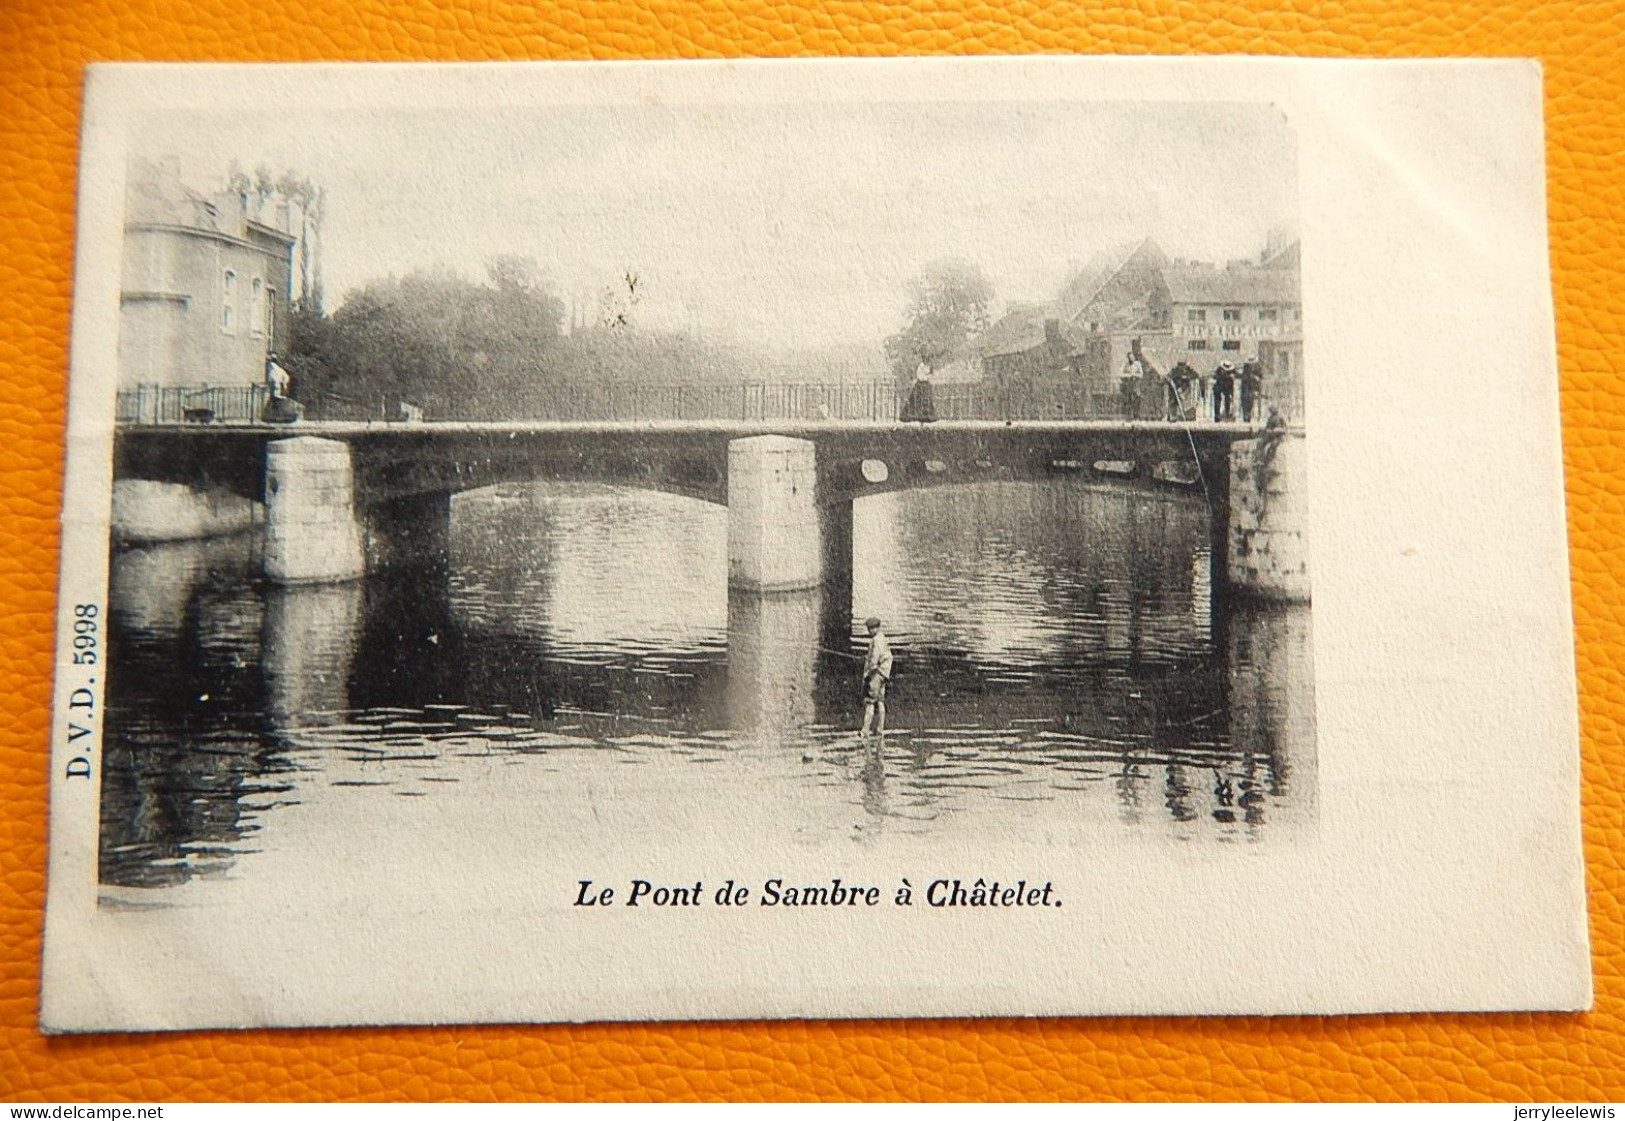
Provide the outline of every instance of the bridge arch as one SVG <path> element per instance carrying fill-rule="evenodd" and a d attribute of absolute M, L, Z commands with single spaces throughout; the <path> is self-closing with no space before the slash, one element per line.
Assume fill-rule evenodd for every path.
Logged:
<path fill-rule="evenodd" d="M 543 479 L 600 483 L 671 493 L 729 507 L 732 574 L 748 587 L 800 587 L 830 568 L 817 555 L 848 537 L 854 499 L 908 489 L 998 481 L 1026 481 L 1066 474 L 1110 476 L 1095 463 L 1119 464 L 1117 474 L 1147 479 L 1156 463 L 1198 465 L 1218 544 L 1228 540 L 1230 518 L 1245 517 L 1232 544 L 1241 556 L 1247 533 L 1295 559 L 1301 552 L 1301 432 L 1284 430 L 1261 439 L 1258 429 L 1244 425 L 1101 421 L 1005 422 L 951 421 L 927 425 L 890 422 L 759 422 L 689 421 L 573 424 L 563 422 L 390 424 L 353 423 L 120 426 L 115 441 L 115 481 L 142 480 L 193 487 L 201 494 L 232 492 L 264 503 L 267 541 L 299 541 L 303 567 L 266 575 L 289 581 L 349 578 L 351 565 L 328 564 L 324 534 L 346 543 L 356 535 L 356 522 L 404 505 L 449 510 L 450 496 L 499 483 Z M 291 463 L 302 456 L 293 445 L 307 449 L 306 462 L 288 472 L 297 494 L 265 495 L 268 461 Z M 1258 560 L 1259 581 L 1303 581 L 1303 564 Z M 1238 440 L 1266 450 L 1253 467 L 1229 454 Z M 864 473 L 864 461 L 886 464 L 884 471 Z M 784 569 L 754 571 L 759 560 Z M 1264 491 L 1288 496 L 1264 503 Z M 1288 447 L 1289 458 L 1275 459 L 1277 447 Z"/>
<path fill-rule="evenodd" d="M 505 484 L 540 482 L 601 485 L 666 493 L 726 506 L 727 500 L 725 445 L 720 456 L 710 449 L 664 448 L 642 453 L 615 447 L 594 450 L 502 441 L 453 448 L 433 454 L 412 454 L 412 450 L 386 443 L 362 444 L 356 448 L 357 501 L 364 506 L 416 496 L 453 495 Z"/>
<path fill-rule="evenodd" d="M 871 459 L 832 464 L 821 470 L 820 504 L 838 503 L 913 490 L 1009 483 L 1035 483 L 1065 479 L 1104 485 L 1126 485 L 1172 491 L 1193 490 L 1198 494 L 1211 466 L 1188 454 L 1183 458 L 1168 458 L 1160 454 L 1144 455 L 1131 459 L 1037 459 L 1002 463 L 984 458 L 954 461 L 943 460 Z M 871 464 L 884 465 L 881 471 L 872 470 Z"/>

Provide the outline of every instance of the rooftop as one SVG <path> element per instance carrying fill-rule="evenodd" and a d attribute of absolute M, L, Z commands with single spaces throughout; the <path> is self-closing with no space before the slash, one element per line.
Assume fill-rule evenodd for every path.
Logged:
<path fill-rule="evenodd" d="M 1284 268 L 1238 267 L 1223 269 L 1196 267 L 1171 267 L 1163 270 L 1163 279 L 1171 302 L 1176 304 L 1287 305 L 1300 303 L 1298 272 Z"/>
<path fill-rule="evenodd" d="M 1138 259 L 1151 268 L 1167 267 L 1168 257 L 1152 238 L 1147 237 L 1134 241 L 1125 242 L 1096 254 L 1080 269 L 1071 275 L 1062 288 L 1056 300 L 1057 315 L 1065 321 L 1075 320 L 1093 303 L 1110 282 L 1132 261 Z"/>
<path fill-rule="evenodd" d="M 1048 305 L 1017 305 L 970 345 L 982 356 L 993 356 L 1023 353 L 1043 344 L 1046 339 L 1046 320 L 1058 320 L 1057 309 Z M 1065 324 L 1058 324 L 1061 337 L 1070 352 L 1084 345 L 1086 335 Z"/>

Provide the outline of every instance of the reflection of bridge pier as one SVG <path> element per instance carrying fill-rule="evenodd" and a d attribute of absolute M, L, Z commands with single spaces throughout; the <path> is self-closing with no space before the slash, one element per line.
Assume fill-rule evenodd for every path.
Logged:
<path fill-rule="evenodd" d="M 781 734 L 814 721 L 816 717 L 815 693 L 821 636 L 825 623 L 825 592 L 820 588 L 765 593 L 735 585 L 729 590 L 727 694 L 729 721 L 734 729 Z"/>
<path fill-rule="evenodd" d="M 1236 611 L 1228 621 L 1226 642 L 1232 678 L 1229 686 L 1231 742 L 1249 762 L 1265 764 L 1272 787 L 1267 793 L 1278 796 L 1290 791 L 1300 807 L 1312 805 L 1317 782 L 1314 697 L 1309 612 L 1256 603 Z"/>
<path fill-rule="evenodd" d="M 273 727 L 279 729 L 330 723 L 334 714 L 349 707 L 350 677 L 360 629 L 363 588 L 357 581 L 313 586 L 279 588 L 267 590 L 261 647 L 261 662 L 266 688 L 266 710 Z"/>

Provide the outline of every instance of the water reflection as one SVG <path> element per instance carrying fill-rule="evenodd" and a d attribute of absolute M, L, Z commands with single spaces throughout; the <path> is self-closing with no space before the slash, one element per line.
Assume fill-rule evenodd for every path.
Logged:
<path fill-rule="evenodd" d="M 265 608 L 262 625 L 261 666 L 266 690 L 265 709 L 272 730 L 335 722 L 349 706 L 351 667 L 357 644 L 363 597 L 361 582 L 328 585 L 270 588 L 264 591 Z"/>
<path fill-rule="evenodd" d="M 826 639 L 823 590 L 783 593 L 763 593 L 740 589 L 730 590 L 727 641 L 728 663 L 727 687 L 729 726 L 734 731 L 783 736 L 817 721 L 817 677 L 821 648 Z"/>
<path fill-rule="evenodd" d="M 728 594 L 725 511 L 669 496 L 590 489 L 509 488 L 458 498 L 448 564 L 334 586 L 286 589 L 261 584 L 252 537 L 119 551 L 113 556 L 109 714 L 103 799 L 102 880 L 149 888 L 272 866 L 266 852 L 322 850 L 398 804 L 412 830 L 492 831 L 492 775 L 522 773 L 533 798 L 570 800 L 582 789 L 615 792 L 619 842 L 671 828 L 668 798 L 679 788 L 693 820 L 737 823 L 770 843 L 882 843 L 889 834 L 988 836 L 1009 832 L 1067 843 L 1123 837 L 1241 841 L 1291 834 L 1311 819 L 1316 781 L 1308 608 L 1216 605 L 1210 590 L 1206 510 L 1190 497 L 1055 482 L 896 494 L 857 504 L 852 588 L 776 596 Z M 898 658 L 885 741 L 857 741 L 859 617 L 883 616 Z M 581 828 L 578 814 L 534 815 L 492 837 L 492 849 L 547 851 L 551 830 Z"/>

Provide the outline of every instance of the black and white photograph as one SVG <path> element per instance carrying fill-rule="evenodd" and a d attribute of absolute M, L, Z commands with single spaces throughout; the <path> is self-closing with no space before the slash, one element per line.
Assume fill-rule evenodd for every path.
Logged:
<path fill-rule="evenodd" d="M 781 84 L 768 66 L 732 88 L 725 68 L 550 67 L 535 97 L 521 67 L 483 84 L 453 67 L 418 92 L 411 68 L 221 68 L 207 78 L 230 97 L 135 99 L 86 173 L 97 233 L 98 351 L 75 354 L 76 393 L 92 363 L 103 436 L 101 509 L 82 511 L 105 591 L 64 594 L 64 711 L 94 752 L 69 743 L 64 782 L 95 792 L 88 919 L 132 957 L 212 960 L 108 1003 L 114 1026 L 602 1018 L 628 1016 L 1063 1010 L 996 998 L 985 1009 L 933 995 L 918 971 L 968 945 L 999 954 L 994 911 L 1025 957 L 1118 909 L 1144 942 L 1159 922 L 1083 876 L 1218 884 L 1235 909 L 1283 896 L 1279 866 L 1319 860 L 1342 773 L 1316 728 L 1324 507 L 1311 501 L 1311 458 L 1355 369 L 1381 407 L 1376 365 L 1404 355 L 1403 331 L 1377 342 L 1347 330 L 1349 305 L 1305 298 L 1304 270 L 1348 265 L 1304 196 L 1304 119 L 1281 83 L 1094 80 L 975 97 L 977 69 L 942 67 L 854 96 L 828 63 Z M 1214 962 L 1231 981 L 1187 984 L 1142 1009 L 1240 1010 L 1231 945 Z M 788 947 L 820 941 L 835 960 L 875 939 L 919 967 L 872 962 L 835 977 Z M 1196 916 L 1154 952 L 1180 960 L 1203 935 Z M 658 980 L 683 969 L 699 997 L 661 997 Z M 1074 1011 L 1137 1010 L 1128 996 Z"/>
<path fill-rule="evenodd" d="M 1303 493 L 1303 337 L 1291 130 L 1271 106 L 1025 106 L 1013 138 L 1008 110 L 980 105 L 567 110 L 403 119 L 378 148 L 340 121 L 269 139 L 263 121 L 155 121 L 130 154 L 121 308 L 101 866 L 108 902 L 248 889 L 375 815 L 413 833 L 448 831 L 488 851 L 545 849 L 603 816 L 620 836 L 676 826 L 669 807 L 798 846 L 881 846 L 892 833 L 955 837 L 1016 828 L 1071 845 L 1105 834 L 1199 844 L 1263 842 L 1312 816 L 1315 750 Z M 490 806 L 515 787 L 554 811 L 516 835 Z"/>

